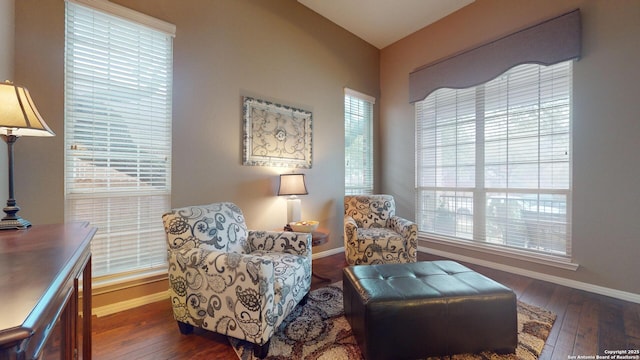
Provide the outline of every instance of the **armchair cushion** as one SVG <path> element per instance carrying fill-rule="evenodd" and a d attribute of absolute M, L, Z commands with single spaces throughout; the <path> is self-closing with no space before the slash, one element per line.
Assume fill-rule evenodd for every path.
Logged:
<path fill-rule="evenodd" d="M 274 331 L 310 289 L 311 277 L 311 235 L 304 233 L 256 231 L 247 230 L 241 210 L 233 203 L 217 203 L 208 205 L 179 208 L 162 216 L 167 236 L 170 287 L 169 292 L 175 319 L 180 323 L 195 326 L 262 345 L 267 344 Z"/>

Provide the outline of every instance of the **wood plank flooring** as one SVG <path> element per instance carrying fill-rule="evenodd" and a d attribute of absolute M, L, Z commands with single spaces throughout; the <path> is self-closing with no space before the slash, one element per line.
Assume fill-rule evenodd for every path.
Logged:
<path fill-rule="evenodd" d="M 640 304 L 631 303 L 505 272 L 465 263 L 469 267 L 513 289 L 521 301 L 546 308 L 557 314 L 557 318 L 540 359 L 568 359 L 570 355 L 592 356 L 605 354 L 605 350 L 640 350 Z M 225 336 L 197 329 L 194 334 L 187 336 L 179 334 L 168 300 L 151 304 L 93 320 L 93 359 L 237 359 Z M 342 269 L 346 264 L 342 253 L 313 261 L 313 269 L 317 274 L 331 278 L 333 282 L 341 280 Z M 441 259 L 428 254 L 419 253 L 419 261 Z M 328 284 L 314 277 L 312 284 L 313 289 Z"/>

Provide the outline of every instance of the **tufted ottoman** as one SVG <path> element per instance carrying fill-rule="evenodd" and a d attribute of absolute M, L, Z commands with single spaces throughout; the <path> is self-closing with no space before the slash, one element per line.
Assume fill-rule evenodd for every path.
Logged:
<path fill-rule="evenodd" d="M 486 349 L 502 353 L 513 352 L 517 344 L 517 310 L 516 297 L 512 290 L 453 261 L 434 261 L 403 264 L 360 265 L 347 267 L 343 270 L 344 310 L 365 359 L 414 359 L 429 356 L 462 353 L 475 353 Z"/>

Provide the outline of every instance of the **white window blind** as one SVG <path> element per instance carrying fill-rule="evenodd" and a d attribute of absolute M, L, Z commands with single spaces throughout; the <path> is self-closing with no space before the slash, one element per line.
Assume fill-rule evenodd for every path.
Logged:
<path fill-rule="evenodd" d="M 369 194 L 373 194 L 373 106 L 375 103 L 375 98 L 347 88 L 345 88 L 345 195 Z"/>
<path fill-rule="evenodd" d="M 425 232 L 455 240 L 490 244 L 567 257 L 571 254 L 570 212 L 571 182 L 571 118 L 572 62 L 568 61 L 550 66 L 528 64 L 517 66 L 485 84 L 465 89 L 440 89 L 432 93 L 424 100 L 416 103 L 417 159 L 417 216 L 420 230 Z"/>
<path fill-rule="evenodd" d="M 166 264 L 166 247 L 161 215 L 170 208 L 171 181 L 172 35 L 128 19 L 74 2 L 67 2 L 66 13 L 65 74 L 65 217 L 67 221 L 81 220 L 90 222 L 99 229 L 92 243 L 94 277 L 129 274 L 153 269 Z M 133 12 L 128 9 L 115 7 L 129 14 Z"/>

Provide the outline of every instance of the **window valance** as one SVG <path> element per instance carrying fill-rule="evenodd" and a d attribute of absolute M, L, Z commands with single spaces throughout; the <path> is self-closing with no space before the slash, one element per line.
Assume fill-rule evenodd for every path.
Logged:
<path fill-rule="evenodd" d="M 410 102 L 416 102 L 424 99 L 433 91 L 443 87 L 459 89 L 477 85 L 491 80 L 514 66 L 526 63 L 536 63 L 546 65 L 550 65 L 567 60 L 579 58 L 581 53 L 581 31 L 580 10 L 576 9 L 570 12 L 516 32 L 483 45 L 467 50 L 455 55 L 421 67 L 409 74 L 409 90 Z"/>

